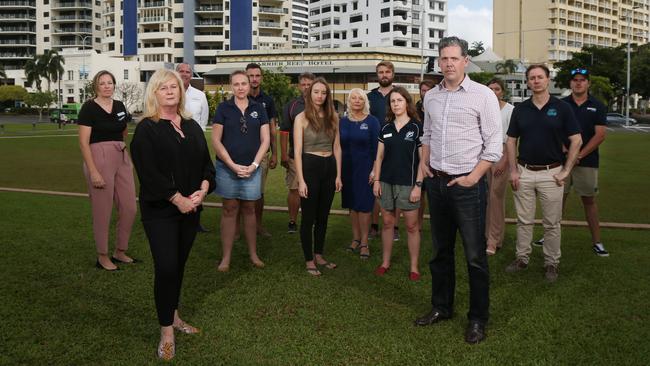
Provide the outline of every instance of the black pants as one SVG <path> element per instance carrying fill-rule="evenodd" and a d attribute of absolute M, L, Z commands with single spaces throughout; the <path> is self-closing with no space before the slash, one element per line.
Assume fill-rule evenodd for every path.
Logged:
<path fill-rule="evenodd" d="M 159 323 L 162 327 L 173 325 L 174 313 L 178 306 L 185 265 L 196 235 L 199 218 L 199 214 L 193 213 L 172 218 L 143 221 L 143 225 L 148 239 L 155 267 L 154 294 Z"/>
<path fill-rule="evenodd" d="M 452 178 L 436 177 L 427 180 L 426 188 L 429 201 L 431 229 L 434 255 L 429 264 L 432 275 L 432 306 L 445 315 L 449 316 L 453 315 L 453 309 L 455 289 L 455 249 L 456 233 L 460 232 L 462 240 L 469 277 L 470 307 L 467 316 L 469 320 L 487 323 L 489 310 L 489 275 L 486 251 L 485 225 L 487 188 L 485 176 L 473 187 L 463 187 L 457 184 L 450 187 L 446 186 Z"/>
<path fill-rule="evenodd" d="M 313 260 L 313 254 L 323 254 L 323 251 L 329 213 L 335 192 L 336 166 L 335 156 L 323 157 L 311 154 L 302 154 L 302 161 L 303 175 L 308 189 L 307 198 L 301 198 L 301 216 L 300 235 L 305 261 L 309 261 Z M 312 229 L 313 231 L 313 253 L 312 250 Z"/>

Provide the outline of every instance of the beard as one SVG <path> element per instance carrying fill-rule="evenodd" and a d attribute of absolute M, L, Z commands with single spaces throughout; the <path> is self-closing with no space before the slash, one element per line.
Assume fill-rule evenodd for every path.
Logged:
<path fill-rule="evenodd" d="M 379 79 L 379 85 L 382 87 L 386 87 L 391 85 L 393 81 L 393 79 Z"/>

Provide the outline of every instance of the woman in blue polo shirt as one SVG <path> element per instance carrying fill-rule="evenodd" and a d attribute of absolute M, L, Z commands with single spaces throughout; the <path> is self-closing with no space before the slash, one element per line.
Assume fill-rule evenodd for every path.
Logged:
<path fill-rule="evenodd" d="M 255 267 L 260 268 L 265 266 L 256 253 L 256 228 L 255 203 L 261 196 L 261 174 L 259 165 L 269 147 L 270 137 L 268 119 L 264 106 L 253 101 L 248 97 L 250 86 L 247 74 L 242 70 L 233 72 L 230 76 L 230 83 L 234 96 L 229 100 L 223 102 L 218 106 L 213 122 L 212 141 L 216 154 L 216 194 L 222 197 L 221 238 L 223 248 L 222 259 L 218 267 L 218 271 L 225 272 L 229 271 L 237 218 L 240 209 L 244 222 L 244 233 L 248 246 L 250 259 Z"/>
<path fill-rule="evenodd" d="M 387 112 L 387 122 L 382 128 L 379 134 L 379 140 L 374 169 L 376 179 L 373 184 L 373 191 L 380 203 L 383 221 L 382 236 L 383 252 L 382 263 L 375 271 L 375 275 L 382 276 L 390 269 L 391 256 L 393 241 L 393 229 L 396 219 L 396 209 L 400 209 L 405 219 L 410 260 L 410 269 L 409 278 L 413 281 L 419 280 L 420 276 L 418 265 L 420 242 L 418 219 L 418 212 L 423 175 L 418 167 L 421 156 L 420 129 L 418 123 L 418 115 L 410 95 L 407 90 L 402 87 L 395 87 L 387 96 L 390 108 Z"/>

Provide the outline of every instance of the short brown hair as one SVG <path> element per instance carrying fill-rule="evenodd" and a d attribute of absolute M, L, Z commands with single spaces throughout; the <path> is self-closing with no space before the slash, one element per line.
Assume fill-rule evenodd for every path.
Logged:
<path fill-rule="evenodd" d="M 526 69 L 525 73 L 525 77 L 527 81 L 529 74 L 529 73 L 531 70 L 536 69 L 538 68 L 543 70 L 547 78 L 548 77 L 550 76 L 550 71 L 548 67 L 546 65 L 542 64 L 532 64 Z"/>
<path fill-rule="evenodd" d="M 376 66 L 376 72 L 377 72 L 379 67 L 382 66 L 386 67 L 392 71 L 393 73 L 394 71 L 394 65 L 392 62 L 388 61 L 380 61 Z"/>
<path fill-rule="evenodd" d="M 114 75 L 109 71 L 105 70 L 101 70 L 94 76 L 92 82 L 93 90 L 95 93 L 95 95 L 98 95 L 98 91 L 99 81 L 100 78 L 105 75 L 109 75 L 110 76 L 115 87 L 116 83 L 116 79 Z"/>
<path fill-rule="evenodd" d="M 419 84 L 418 89 L 421 89 L 422 86 L 425 85 L 429 87 L 430 89 L 434 87 L 435 85 L 435 83 L 431 80 L 422 80 Z"/>
<path fill-rule="evenodd" d="M 236 70 L 232 72 L 229 77 L 229 83 L 232 84 L 232 80 L 234 76 L 238 75 L 242 75 L 249 79 L 249 78 L 246 72 L 242 70 Z"/>
<path fill-rule="evenodd" d="M 315 75 L 309 72 L 304 72 L 299 75 L 298 80 L 306 79 L 314 81 L 316 77 L 315 76 Z"/>
<path fill-rule="evenodd" d="M 505 91 L 506 90 L 504 81 L 502 79 L 495 77 L 488 81 L 485 85 L 488 86 L 494 84 L 498 84 L 503 91 Z"/>

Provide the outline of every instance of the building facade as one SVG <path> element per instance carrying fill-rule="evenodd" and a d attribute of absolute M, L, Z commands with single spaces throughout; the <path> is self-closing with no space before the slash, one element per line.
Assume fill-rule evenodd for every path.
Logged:
<path fill-rule="evenodd" d="M 424 48 L 425 54 L 437 56 L 438 52 L 438 43 L 447 33 L 447 0 L 311 0 L 309 7 L 309 24 L 310 47 L 319 48 L 360 47 L 401 47 L 415 49 Z"/>
<path fill-rule="evenodd" d="M 643 44 L 648 42 L 650 8 L 648 0 L 543 0 L 535 1 L 513 0 L 493 0 L 493 46 L 496 53 L 507 59 L 523 60 L 527 63 L 554 62 L 570 59 L 573 53 L 580 51 L 582 47 L 590 45 L 608 47 L 615 47 L 627 43 L 629 39 L 632 43 Z"/>

